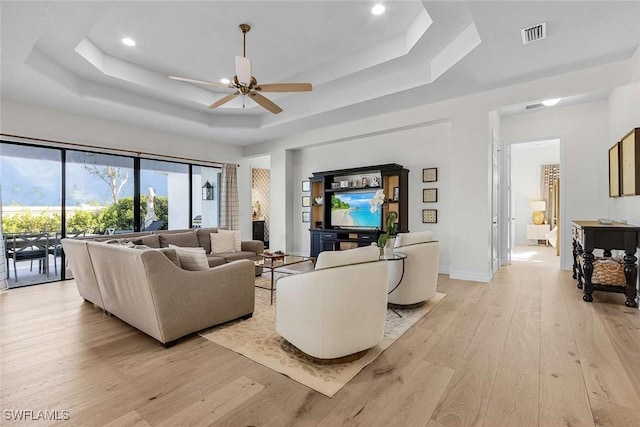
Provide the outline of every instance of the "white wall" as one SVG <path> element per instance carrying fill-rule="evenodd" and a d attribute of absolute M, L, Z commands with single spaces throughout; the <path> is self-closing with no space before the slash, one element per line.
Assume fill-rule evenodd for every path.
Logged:
<path fill-rule="evenodd" d="M 640 48 L 634 56 L 634 83 L 629 85 L 614 89 L 609 97 L 608 114 L 610 126 L 609 133 L 609 147 L 619 140 L 634 128 L 640 127 Z M 640 225 L 640 196 L 636 196 L 628 197 L 612 198 L 609 200 L 610 212 L 610 216 L 615 219 L 625 219 L 630 223 Z"/>
<path fill-rule="evenodd" d="M 551 139 L 559 137 L 561 146 L 561 166 L 560 170 L 561 180 L 561 267 L 569 270 L 572 264 L 571 245 L 564 243 L 571 242 L 570 220 L 587 220 L 608 217 L 607 201 L 608 195 L 608 150 L 609 146 L 607 100 L 588 103 L 547 109 L 513 116 L 503 117 L 502 122 L 503 137 L 506 143 Z"/>
<path fill-rule="evenodd" d="M 125 125 L 117 122 L 78 115 L 57 110 L 29 105 L 6 100 L 2 100 L 0 106 L 1 110 L 0 133 L 35 138 L 39 138 L 71 143 L 85 144 L 105 148 L 130 150 L 207 161 L 236 163 L 241 157 L 242 151 L 240 147 L 215 142 Z"/>
<path fill-rule="evenodd" d="M 302 223 L 301 214 L 310 208 L 301 208 L 301 197 L 309 193 L 302 193 L 301 182 L 307 180 L 313 173 L 328 170 L 370 166 L 388 163 L 397 163 L 409 170 L 409 231 L 432 230 L 441 246 L 440 271 L 449 274 L 451 243 L 451 211 L 449 207 L 453 198 L 450 191 L 450 174 L 451 124 L 447 122 L 412 129 L 404 130 L 337 143 L 293 151 L 293 187 L 294 191 L 293 222 L 293 252 L 308 256 L 310 249 L 309 223 Z M 422 209 L 438 208 L 438 224 L 422 224 Z M 422 183 L 422 168 L 438 167 L 438 181 L 434 183 Z M 438 203 L 422 203 L 422 188 L 438 188 Z"/>
<path fill-rule="evenodd" d="M 532 223 L 531 217 L 532 213 L 530 206 L 531 200 L 541 200 L 541 165 L 560 164 L 559 140 L 554 144 L 546 144 L 542 146 L 538 146 L 534 143 L 513 144 L 511 148 L 511 172 L 513 216 L 515 220 L 515 232 L 514 237 L 516 245 L 526 245 L 526 226 Z"/>
<path fill-rule="evenodd" d="M 450 165 L 448 183 L 450 223 L 455 224 L 450 235 L 451 252 L 456 254 L 449 259 L 451 278 L 489 282 L 491 278 L 491 216 L 490 193 L 491 125 L 488 114 L 501 106 L 517 104 L 559 96 L 568 96 L 607 90 L 629 84 L 632 78 L 631 61 L 627 60 L 464 97 L 426 105 L 411 109 L 373 117 L 316 130 L 279 140 L 245 147 L 243 153 L 247 156 L 271 154 L 272 206 L 271 240 L 274 248 L 291 250 L 295 247 L 293 236 L 299 228 L 298 212 L 300 176 L 293 173 L 289 153 L 293 150 L 306 149 L 323 144 L 340 143 L 349 144 L 362 139 L 443 122 L 451 122 Z M 606 124 L 606 111 L 602 105 L 594 115 L 593 127 L 589 122 L 591 114 L 574 118 L 590 130 L 599 123 Z M 359 165 L 375 164 L 374 157 L 367 149 L 359 155 Z M 606 126 L 581 140 L 586 143 L 595 140 Z M 338 150 L 333 158 L 337 163 L 343 157 Z M 392 158 L 396 150 L 390 146 L 387 158 Z M 577 138 L 571 143 L 580 144 L 581 132 L 577 132 Z M 577 170 L 578 164 L 569 165 Z M 578 187 L 575 178 L 573 189 Z M 591 150 L 585 146 L 585 154 Z M 506 139 L 503 128 L 502 140 Z M 588 167 L 593 162 L 586 160 Z M 294 175 L 297 182 L 291 182 Z"/>
<path fill-rule="evenodd" d="M 168 186 L 168 198 L 169 202 L 168 229 L 182 229 L 189 228 L 189 198 L 190 192 L 184 190 L 189 188 L 189 177 L 188 173 L 180 173 L 170 172 L 167 174 Z"/>

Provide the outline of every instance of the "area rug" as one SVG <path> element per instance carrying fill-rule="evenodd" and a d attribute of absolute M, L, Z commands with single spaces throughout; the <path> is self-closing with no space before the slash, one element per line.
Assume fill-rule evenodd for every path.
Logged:
<path fill-rule="evenodd" d="M 205 330 L 198 333 L 203 337 L 251 359 L 327 396 L 331 397 L 352 379 L 365 367 L 374 360 L 419 320 L 435 307 L 447 294 L 439 293 L 424 305 L 418 308 L 397 310 L 402 317 L 387 309 L 386 325 L 383 341 L 366 353 L 364 357 L 354 362 L 332 365 L 317 364 L 307 359 L 275 331 L 275 305 L 269 305 L 269 292 L 256 287 L 256 304 L 253 317 L 247 320 L 239 320 Z"/>

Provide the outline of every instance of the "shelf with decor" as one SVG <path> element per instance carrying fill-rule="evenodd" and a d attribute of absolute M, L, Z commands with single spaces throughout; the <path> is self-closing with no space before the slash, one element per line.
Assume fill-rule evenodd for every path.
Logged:
<path fill-rule="evenodd" d="M 310 178 L 312 198 L 310 236 L 311 243 L 310 254 L 315 257 L 321 252 L 327 250 L 340 250 L 361 246 L 367 246 L 377 241 L 380 234 L 386 231 L 387 218 L 390 212 L 397 212 L 398 232 L 408 232 L 408 170 L 397 164 L 387 164 L 374 166 L 319 172 L 314 172 Z M 370 200 L 374 200 L 380 189 L 384 195 L 384 202 L 377 204 L 375 212 L 370 212 Z M 320 204 L 316 199 L 320 199 Z"/>

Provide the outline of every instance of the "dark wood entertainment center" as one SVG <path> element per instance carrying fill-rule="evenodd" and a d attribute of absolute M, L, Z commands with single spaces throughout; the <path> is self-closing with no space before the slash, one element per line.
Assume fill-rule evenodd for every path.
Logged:
<path fill-rule="evenodd" d="M 408 232 L 408 170 L 397 164 L 385 164 L 374 166 L 319 172 L 314 172 L 313 176 L 309 178 L 311 185 L 311 202 L 310 255 L 315 258 L 320 252 L 347 249 L 363 246 L 368 246 L 373 242 L 377 242 L 379 235 L 386 230 L 386 220 L 389 213 L 394 210 L 397 214 L 398 232 Z M 379 189 L 383 189 L 385 198 L 384 203 L 380 206 L 381 214 L 380 224 L 375 227 L 359 227 L 337 226 L 332 223 L 332 197 L 337 194 L 361 193 L 365 191 L 373 192 Z M 322 203 L 317 203 L 320 198 Z"/>

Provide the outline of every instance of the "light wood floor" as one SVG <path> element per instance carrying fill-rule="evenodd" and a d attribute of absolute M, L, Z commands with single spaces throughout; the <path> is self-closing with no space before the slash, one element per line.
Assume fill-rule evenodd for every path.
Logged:
<path fill-rule="evenodd" d="M 577 426 L 582 425 L 627 426 L 640 425 L 640 311 L 623 306 L 623 295 L 595 294 L 594 304 L 584 303 L 569 273 L 555 269 L 516 265 L 502 269 L 490 285 L 440 278 L 439 291 L 448 293 L 445 300 L 332 398 L 325 397 L 288 378 L 194 334 L 168 350 L 147 336 L 81 301 L 72 281 L 12 290 L 0 296 L 1 354 L 1 409 L 43 409 L 70 410 L 72 425 L 148 426 L 155 425 L 305 426 L 309 425 L 418 426 Z"/>

